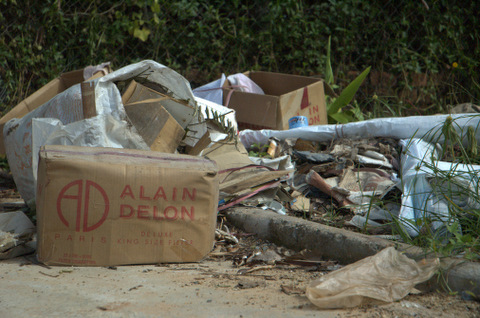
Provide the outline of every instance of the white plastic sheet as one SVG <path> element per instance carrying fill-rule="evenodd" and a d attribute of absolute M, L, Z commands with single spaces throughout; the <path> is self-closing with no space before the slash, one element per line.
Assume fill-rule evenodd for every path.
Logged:
<path fill-rule="evenodd" d="M 259 86 L 252 80 L 249 77 L 242 73 L 238 73 L 228 76 L 227 78 L 232 88 L 245 92 L 263 95 L 265 94 L 262 88 Z"/>
<path fill-rule="evenodd" d="M 193 94 L 198 98 L 201 98 L 208 101 L 221 105 L 223 105 L 223 93 L 222 89 L 221 89 L 225 82 L 226 78 L 224 74 L 222 74 L 221 78 L 212 82 L 206 84 L 193 90 Z"/>
<path fill-rule="evenodd" d="M 129 124 L 125 121 L 119 121 L 109 114 L 105 114 L 68 124 L 64 126 L 60 120 L 52 118 L 40 118 L 32 120 L 32 130 L 33 134 L 32 141 L 32 145 L 33 153 L 38 153 L 42 145 L 70 145 L 90 147 L 104 147 L 134 149 L 150 150 L 149 148 L 140 136 L 129 128 Z M 32 167 L 34 182 L 36 185 L 38 164 L 38 156 L 33 156 L 32 161 Z"/>
<path fill-rule="evenodd" d="M 371 119 L 366 121 L 335 125 L 323 125 L 302 127 L 289 130 L 283 130 L 279 131 L 273 130 L 244 130 L 240 132 L 239 136 L 243 144 L 247 147 L 253 143 L 262 144 L 266 144 L 271 136 L 283 140 L 289 138 L 300 138 L 315 141 L 328 141 L 341 138 L 357 139 L 375 137 L 388 137 L 402 139 L 406 139 L 416 137 L 429 141 L 434 140 L 439 137 L 438 129 L 440 129 L 448 115 L 435 115 L 433 116 L 419 116 Z M 459 131 L 460 127 L 465 127 L 469 125 L 477 127 L 480 121 L 480 115 L 463 114 L 451 115 L 455 122 L 455 128 Z M 480 129 L 476 131 L 476 138 L 480 141 Z"/>
<path fill-rule="evenodd" d="M 0 213 L 0 259 L 7 259 L 30 253 L 35 250 L 31 240 L 35 231 L 35 227 L 28 217 L 21 211 L 15 211 L 13 212 Z"/>
<path fill-rule="evenodd" d="M 439 161 L 440 146 L 435 144 L 426 142 L 420 139 L 410 139 L 399 141 L 406 153 L 402 157 L 401 163 L 402 175 L 402 207 L 400 213 L 400 219 L 410 236 L 417 236 L 422 227 L 424 219 L 429 219 L 432 230 L 436 231 L 443 230 L 444 225 L 454 221 L 449 213 L 449 206 L 450 202 L 464 209 L 480 209 L 480 203 L 471 198 L 470 193 L 478 191 L 478 183 L 480 175 L 480 166 Z M 443 183 L 443 187 L 438 187 L 439 183 Z M 432 188 L 432 183 L 437 185 Z"/>

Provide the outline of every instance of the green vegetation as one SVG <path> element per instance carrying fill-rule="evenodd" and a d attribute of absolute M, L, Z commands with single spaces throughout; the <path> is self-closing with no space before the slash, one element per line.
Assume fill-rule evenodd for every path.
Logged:
<path fill-rule="evenodd" d="M 431 189 L 425 188 L 426 193 L 418 193 L 417 195 L 426 196 L 432 206 L 424 211 L 420 205 L 416 207 L 421 217 L 416 220 L 411 220 L 410 224 L 419 228 L 418 234 L 415 238 L 410 236 L 397 219 L 394 223 L 394 228 L 404 241 L 422 247 L 427 251 L 434 252 L 439 255 L 447 256 L 462 255 L 465 259 L 474 260 L 480 260 L 480 194 L 478 182 L 480 177 L 480 171 L 473 165 L 479 163 L 477 154 L 478 148 L 476 140 L 472 138 L 479 127 L 468 126 L 464 127 L 448 116 L 443 126 L 429 133 L 425 138 L 432 139 L 432 147 L 436 145 L 432 155 L 426 155 L 421 158 L 417 158 L 425 169 L 418 168 L 417 171 L 426 171 L 426 181 Z M 439 164 L 439 160 L 451 163 L 451 168 L 447 169 Z M 463 118 L 477 119 L 479 115 L 470 115 Z"/>
<path fill-rule="evenodd" d="M 252 69 L 325 77 L 326 60 L 328 37 L 332 40 L 331 60 L 337 85 L 340 92 L 370 65 L 371 71 L 355 96 L 354 106 L 355 118 L 365 118 L 445 112 L 448 106 L 463 102 L 476 102 L 480 97 L 480 86 L 476 77 L 480 62 L 480 17 L 471 13 L 480 11 L 480 3 L 440 0 L 428 2 L 428 7 L 421 1 L 400 2 L 339 0 L 320 1 L 251 1 L 247 2 L 211 0 L 174 1 L 156 0 L 135 1 L 91 0 L 58 0 L 30 1 L 0 0 L 0 109 L 3 113 L 43 85 L 63 72 L 110 60 L 115 69 L 143 59 L 153 59 L 178 71 L 196 86 L 218 78 L 221 73 L 231 74 Z"/>

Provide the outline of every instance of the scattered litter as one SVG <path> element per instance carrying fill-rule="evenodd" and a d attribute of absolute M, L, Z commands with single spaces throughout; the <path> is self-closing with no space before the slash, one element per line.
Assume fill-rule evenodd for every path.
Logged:
<path fill-rule="evenodd" d="M 60 274 L 54 275 L 42 272 L 43 271 L 39 271 L 40 274 L 44 275 L 49 277 L 56 278 L 60 276 Z"/>
<path fill-rule="evenodd" d="M 388 247 L 375 255 L 361 260 L 325 275 L 314 281 L 307 287 L 306 294 L 311 302 L 322 309 L 333 308 L 343 308 L 354 307 L 369 304 L 376 304 L 400 300 L 413 290 L 416 285 L 430 279 L 440 266 L 439 258 L 424 260 L 416 262 L 399 252 L 393 247 Z"/>
<path fill-rule="evenodd" d="M 279 202 L 273 200 L 268 202 L 267 202 L 260 206 L 261 208 L 265 210 L 267 209 L 272 210 L 282 215 L 286 215 L 286 210 L 284 206 Z"/>
<path fill-rule="evenodd" d="M 249 151 L 257 150 L 259 145 L 265 145 L 274 138 L 279 141 L 280 155 L 290 155 L 295 165 L 295 173 L 281 186 L 292 198 L 288 200 L 277 200 L 287 209 L 287 213 L 325 224 L 336 226 L 353 226 L 374 235 L 391 235 L 393 227 L 401 225 L 412 238 L 423 230 L 431 230 L 447 236 L 445 226 L 456 221 L 449 215 L 449 206 L 454 205 L 463 209 L 477 209 L 477 203 L 469 196 L 461 195 L 461 189 L 475 193 L 479 166 L 440 161 L 438 145 L 430 144 L 430 141 L 442 142 L 442 137 L 438 132 L 447 120 L 455 121 L 454 129 L 459 133 L 462 127 L 478 127 L 480 119 L 474 116 L 456 115 L 439 115 L 402 118 L 383 118 L 338 125 L 309 126 L 291 130 L 242 130 L 238 136 Z M 432 171 L 449 176 L 450 182 L 442 184 Z M 472 139 L 479 139 L 480 131 L 472 129 Z M 421 135 L 423 140 L 412 138 Z M 446 191 L 449 198 L 444 198 Z"/>
<path fill-rule="evenodd" d="M 256 271 L 267 270 L 273 269 L 276 267 L 273 265 L 266 265 L 264 266 L 258 266 L 248 269 L 242 269 L 237 272 L 238 275 L 243 275 L 251 273 Z"/>
<path fill-rule="evenodd" d="M 266 285 L 265 281 L 258 281 L 246 280 L 242 280 L 240 281 L 239 281 L 236 287 L 240 289 L 247 289 L 259 287 L 265 287 Z"/>
<path fill-rule="evenodd" d="M 402 307 L 409 308 L 414 308 L 418 309 L 421 308 L 425 308 L 425 307 L 417 303 L 403 300 L 399 303 L 401 303 Z"/>
<path fill-rule="evenodd" d="M 215 232 L 215 234 L 217 241 L 224 240 L 228 241 L 234 244 L 238 244 L 239 242 L 237 238 L 231 234 L 227 232 L 220 229 L 216 229 Z"/>
<path fill-rule="evenodd" d="M 138 285 L 133 287 L 132 287 L 129 289 L 127 290 L 130 291 L 135 290 L 141 287 L 143 287 L 143 285 Z"/>
<path fill-rule="evenodd" d="M 288 295 L 301 295 L 305 294 L 305 290 L 299 288 L 295 286 L 289 285 L 281 285 L 281 291 Z"/>
<path fill-rule="evenodd" d="M 26 254 L 32 253 L 35 249 L 35 241 L 33 240 L 34 236 L 35 228 L 33 224 L 27 216 L 21 211 L 17 211 L 11 212 L 0 213 L 0 259 L 5 259 L 12 258 Z"/>

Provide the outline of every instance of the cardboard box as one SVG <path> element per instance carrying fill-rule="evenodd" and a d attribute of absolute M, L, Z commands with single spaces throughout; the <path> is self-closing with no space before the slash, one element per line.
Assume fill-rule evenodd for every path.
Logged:
<path fill-rule="evenodd" d="M 168 153 L 174 153 L 180 144 L 181 141 L 185 134 L 185 131 L 160 103 L 167 97 L 159 99 L 151 99 L 140 101 L 125 105 L 126 112 L 132 123 L 136 128 L 146 143 L 152 151 L 156 151 Z"/>
<path fill-rule="evenodd" d="M 164 107 L 168 112 L 180 125 L 184 129 L 187 127 L 191 120 L 187 120 L 197 111 L 186 101 L 180 100 L 173 98 L 132 80 L 122 96 L 122 103 L 126 105 L 151 99 L 159 101 L 160 105 Z"/>
<path fill-rule="evenodd" d="M 82 69 L 61 74 L 60 76 L 54 79 L 19 103 L 0 119 L 0 154 L 5 156 L 5 148 L 3 134 L 3 128 L 8 121 L 13 118 L 20 118 L 47 102 L 58 94 L 64 91 L 74 85 L 84 81 L 84 70 Z M 109 73 L 112 69 L 108 66 L 101 71 L 95 73 L 91 78 L 91 79 L 99 77 Z"/>
<path fill-rule="evenodd" d="M 174 153 L 185 134 L 185 131 L 177 121 L 167 110 L 164 105 L 173 110 L 179 102 L 169 97 L 142 85 L 132 80 L 122 96 L 122 102 L 129 118 L 151 150 L 156 151 L 170 153 Z M 183 105 L 182 103 L 182 107 L 190 107 Z"/>
<path fill-rule="evenodd" d="M 55 265 L 105 266 L 129 264 L 150 264 L 164 262 L 190 262 L 199 261 L 211 251 L 214 241 L 218 201 L 218 168 L 214 162 L 200 157 L 124 149 L 59 146 L 44 146 L 40 151 L 37 190 L 37 220 L 38 260 L 46 264 Z"/>
<path fill-rule="evenodd" d="M 224 87 L 224 104 L 230 108 L 235 109 L 238 125 L 240 129 L 267 129 L 284 130 L 288 129 L 288 121 L 291 117 L 298 116 L 307 116 L 310 125 L 320 125 L 328 123 L 327 116 L 325 99 L 324 82 L 317 78 L 268 72 L 246 72 L 245 74 L 264 90 L 265 95 L 242 92 L 228 88 L 229 84 L 227 81 Z"/>

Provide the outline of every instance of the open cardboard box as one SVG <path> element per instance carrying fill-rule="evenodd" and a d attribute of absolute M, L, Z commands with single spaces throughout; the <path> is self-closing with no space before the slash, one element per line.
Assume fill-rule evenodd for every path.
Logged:
<path fill-rule="evenodd" d="M 95 73 L 92 77 L 85 79 L 84 74 L 84 69 L 82 69 L 64 73 L 57 77 L 19 103 L 0 119 L 0 154 L 5 156 L 5 149 L 3 131 L 5 125 L 11 118 L 20 118 L 47 102 L 58 94 L 64 91 L 74 85 L 90 79 L 98 78 L 111 72 L 110 66 L 105 66 L 102 70 Z"/>
<path fill-rule="evenodd" d="M 289 128 L 288 121 L 291 117 L 298 116 L 306 116 L 310 125 L 318 125 L 327 124 L 327 117 L 325 97 L 324 84 L 322 80 L 317 78 L 269 72 L 254 71 L 244 73 L 252 80 L 263 89 L 265 95 L 243 92 L 229 88 L 230 84 L 227 80 L 223 89 L 224 105 L 235 110 L 238 124 L 240 129 L 264 129 L 285 130 Z"/>

